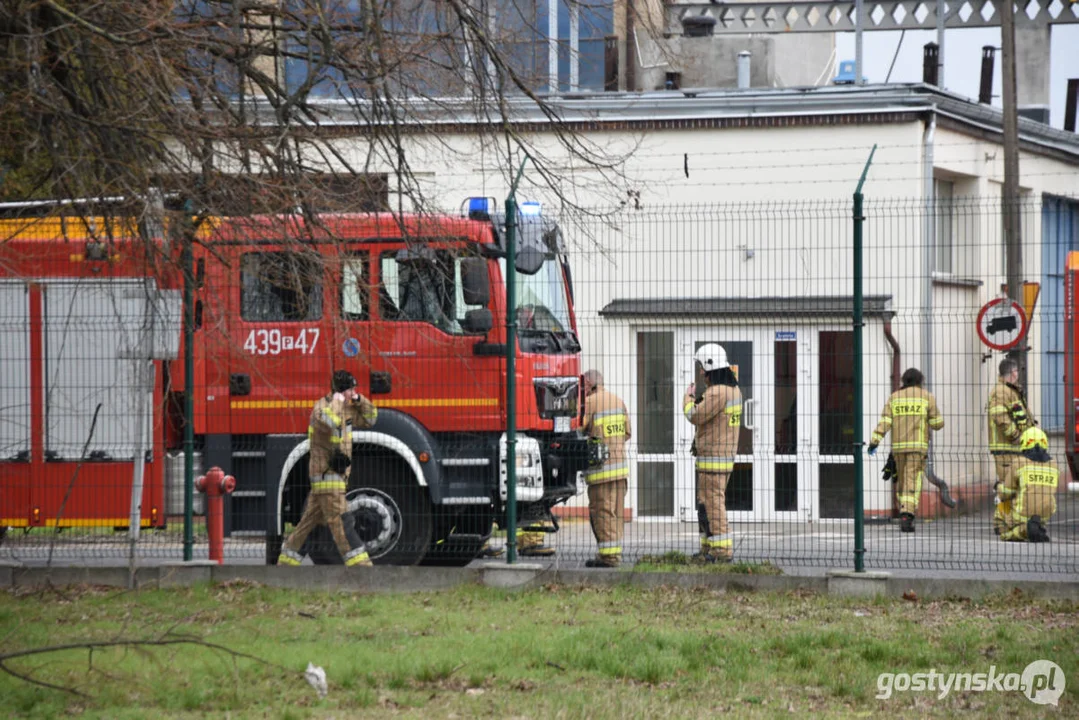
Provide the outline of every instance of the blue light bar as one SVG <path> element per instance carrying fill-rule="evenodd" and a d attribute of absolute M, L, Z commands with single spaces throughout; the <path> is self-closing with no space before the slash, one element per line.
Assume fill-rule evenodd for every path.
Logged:
<path fill-rule="evenodd" d="M 468 199 L 468 209 L 469 215 L 475 213 L 490 214 L 490 207 L 489 198 L 483 197 L 472 197 Z"/>

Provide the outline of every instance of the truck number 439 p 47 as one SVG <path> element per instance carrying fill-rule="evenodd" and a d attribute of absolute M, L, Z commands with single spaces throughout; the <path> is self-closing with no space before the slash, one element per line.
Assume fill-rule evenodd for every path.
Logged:
<path fill-rule="evenodd" d="M 283 352 L 298 352 L 302 354 L 314 354 L 320 335 L 320 328 L 300 329 L 293 335 L 275 328 L 267 329 L 251 330 L 244 343 L 243 347 L 246 352 L 255 355 L 277 355 Z"/>

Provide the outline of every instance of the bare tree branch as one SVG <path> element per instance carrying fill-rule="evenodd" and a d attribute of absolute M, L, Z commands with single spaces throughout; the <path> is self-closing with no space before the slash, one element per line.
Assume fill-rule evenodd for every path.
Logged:
<path fill-rule="evenodd" d="M 0 653 L 0 669 L 16 678 L 37 686 L 60 691 L 83 697 L 92 697 L 80 690 L 43 681 L 11 668 L 8 664 L 10 660 L 72 650 L 88 650 L 88 660 L 91 664 L 94 650 L 105 648 L 140 648 L 182 645 L 195 645 L 224 653 L 235 659 L 247 659 L 292 674 L 295 670 L 259 657 L 218 644 L 205 641 L 196 637 L 180 635 L 155 639 L 138 640 L 132 639 L 119 639 L 111 641 L 93 641 L 62 644 L 32 648 L 16 651 Z"/>

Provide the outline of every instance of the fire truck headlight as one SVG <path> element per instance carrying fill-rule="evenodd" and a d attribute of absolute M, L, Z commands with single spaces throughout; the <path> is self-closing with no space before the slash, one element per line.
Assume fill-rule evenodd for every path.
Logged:
<path fill-rule="evenodd" d="M 539 441 L 535 438 L 518 434 L 515 453 L 516 481 L 516 495 L 518 502 L 534 502 L 543 498 L 544 482 L 542 460 Z M 504 502 L 507 497 L 507 446 L 505 433 L 500 441 L 500 461 L 501 496 Z"/>

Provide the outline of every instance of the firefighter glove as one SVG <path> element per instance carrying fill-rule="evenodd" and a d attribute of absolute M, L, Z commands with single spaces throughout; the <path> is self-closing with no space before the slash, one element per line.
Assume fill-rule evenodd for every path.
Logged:
<path fill-rule="evenodd" d="M 874 444 L 870 444 L 868 447 L 868 455 L 872 457 L 873 455 L 874 457 L 878 446 Z"/>
<path fill-rule="evenodd" d="M 340 474 L 345 472 L 351 466 L 351 459 L 339 450 L 334 453 L 329 462 L 329 467 L 331 471 Z"/>
<path fill-rule="evenodd" d="M 1017 402 L 1011 406 L 1011 414 L 1013 419 L 1017 425 L 1029 424 L 1029 420 L 1025 409 L 1021 403 Z"/>
<path fill-rule="evenodd" d="M 885 482 L 898 480 L 898 472 L 897 463 L 894 454 L 890 453 L 882 472 L 882 478 Z"/>

